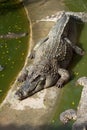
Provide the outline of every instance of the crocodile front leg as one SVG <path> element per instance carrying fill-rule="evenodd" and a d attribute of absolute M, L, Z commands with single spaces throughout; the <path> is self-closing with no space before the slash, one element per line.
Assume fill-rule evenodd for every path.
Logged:
<path fill-rule="evenodd" d="M 64 83 L 68 81 L 70 77 L 70 75 L 68 71 L 62 68 L 59 68 L 58 71 L 58 75 L 59 73 L 60 77 L 56 84 L 57 87 L 60 88 L 62 87 Z"/>

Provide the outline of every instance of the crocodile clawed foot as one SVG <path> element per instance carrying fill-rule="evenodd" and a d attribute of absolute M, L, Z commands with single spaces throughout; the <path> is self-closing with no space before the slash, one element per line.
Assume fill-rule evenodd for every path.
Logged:
<path fill-rule="evenodd" d="M 56 84 L 56 87 L 61 88 L 63 87 L 63 83 L 59 80 Z"/>

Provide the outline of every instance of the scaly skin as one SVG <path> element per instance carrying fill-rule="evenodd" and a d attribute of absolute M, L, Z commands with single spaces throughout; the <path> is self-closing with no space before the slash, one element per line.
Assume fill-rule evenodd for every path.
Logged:
<path fill-rule="evenodd" d="M 73 54 L 74 51 L 80 55 L 83 55 L 83 53 L 82 49 L 76 46 L 75 44 L 77 41 L 77 39 L 76 32 L 77 34 L 76 25 L 77 18 L 75 18 L 72 16 L 71 16 L 65 12 L 62 12 L 60 16 L 56 23 L 52 28 L 47 36 L 38 43 L 37 43 L 30 56 L 32 59 L 33 57 L 33 61 L 32 65 L 25 67 L 25 69 L 21 75 L 18 79 L 19 82 L 23 82 L 22 84 L 15 94 L 18 99 L 21 100 L 45 88 L 51 87 L 54 85 L 61 88 L 65 82 L 66 83 L 69 80 L 70 76 L 68 71 L 67 68 L 72 58 Z"/>

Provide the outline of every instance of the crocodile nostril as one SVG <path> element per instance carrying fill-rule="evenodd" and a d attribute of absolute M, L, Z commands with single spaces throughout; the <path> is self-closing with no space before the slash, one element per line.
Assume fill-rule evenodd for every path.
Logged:
<path fill-rule="evenodd" d="M 14 95 L 15 99 L 20 100 L 22 100 L 23 94 L 23 92 L 19 90 L 15 93 L 15 97 Z"/>

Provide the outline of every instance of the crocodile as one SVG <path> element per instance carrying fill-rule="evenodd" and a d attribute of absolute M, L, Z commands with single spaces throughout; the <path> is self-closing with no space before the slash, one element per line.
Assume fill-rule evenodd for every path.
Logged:
<path fill-rule="evenodd" d="M 8 32 L 9 33 L 0 35 L 0 39 L 14 39 L 15 38 L 16 39 L 27 36 L 29 34 L 25 32 L 24 33 L 20 33 Z"/>
<path fill-rule="evenodd" d="M 80 16 L 77 12 L 75 17 L 72 13 L 70 13 L 62 12 L 57 20 L 54 26 L 52 27 L 47 36 L 38 42 L 31 53 L 30 58 L 34 59 L 33 60 L 32 64 L 24 68 L 21 74 L 17 79 L 19 83 L 21 83 L 17 90 L 15 94 L 15 98 L 22 100 L 30 96 L 43 89 L 51 87 L 55 85 L 56 86 L 60 88 L 69 80 L 70 76 L 69 72 L 67 69 L 68 66 L 73 56 L 74 52 L 82 56 L 83 54 L 84 56 L 84 51 L 74 43 L 78 42 L 77 41 L 77 36 L 76 21 L 83 23 L 82 18 L 83 20 L 83 14 L 81 18 L 78 16 Z"/>
<path fill-rule="evenodd" d="M 75 120 L 76 120 L 73 125 L 72 128 L 72 130 L 87 130 L 87 77 L 82 77 L 77 80 L 77 84 L 84 86 L 82 91 L 80 101 L 78 106 L 77 111 L 73 109 L 70 109 L 66 110 L 60 114 L 60 118 L 61 122 L 65 123 L 64 124 L 68 123 L 68 121 L 72 119 Z"/>

